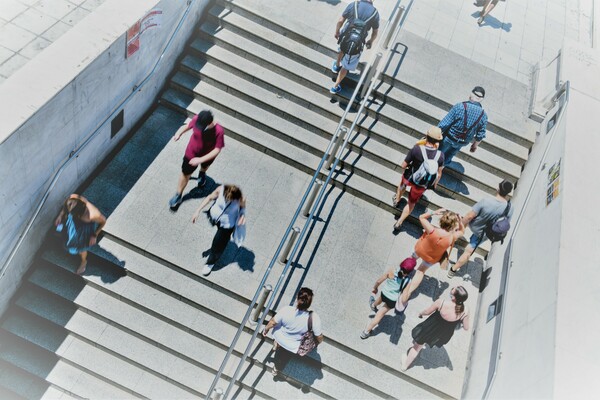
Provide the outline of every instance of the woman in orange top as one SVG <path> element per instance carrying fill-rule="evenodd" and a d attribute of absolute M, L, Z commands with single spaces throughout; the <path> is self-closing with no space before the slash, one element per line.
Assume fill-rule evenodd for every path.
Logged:
<path fill-rule="evenodd" d="M 419 216 L 419 220 L 424 230 L 423 234 L 416 243 L 413 255 L 414 258 L 421 258 L 422 262 L 414 275 L 409 288 L 402 293 L 401 299 L 402 303 L 406 304 L 412 293 L 417 289 L 421 282 L 427 269 L 438 262 L 447 264 L 448 256 L 447 250 L 453 247 L 456 240 L 464 234 L 465 228 L 460 217 L 455 213 L 444 209 L 440 209 L 434 212 L 427 212 Z M 440 220 L 440 227 L 436 227 L 429 222 L 429 218 L 435 215 L 441 215 Z"/>

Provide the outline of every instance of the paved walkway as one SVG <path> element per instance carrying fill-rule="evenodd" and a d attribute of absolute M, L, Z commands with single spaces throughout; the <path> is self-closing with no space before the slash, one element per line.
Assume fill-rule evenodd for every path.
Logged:
<path fill-rule="evenodd" d="M 106 0 L 0 0 L 0 84 L 30 60 L 59 38 L 105 1 Z"/>
<path fill-rule="evenodd" d="M 593 4 L 595 0 L 520 0 L 500 1 L 480 28 L 476 23 L 483 0 L 415 0 L 405 25 L 407 30 L 494 70 L 525 83 L 529 82 L 531 69 L 538 61 L 551 59 L 556 56 L 566 37 L 591 47 L 592 41 Z"/>

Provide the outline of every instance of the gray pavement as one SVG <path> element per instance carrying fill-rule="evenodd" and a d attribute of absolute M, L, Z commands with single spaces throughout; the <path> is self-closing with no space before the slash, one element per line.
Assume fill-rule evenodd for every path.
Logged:
<path fill-rule="evenodd" d="M 79 22 L 104 2 L 106 0 L 1 0 L 0 5 L 0 84 L 15 72 Z"/>
<path fill-rule="evenodd" d="M 447 295 L 451 285 L 464 284 L 471 295 L 469 306 L 474 310 L 477 298 L 477 271 L 482 267 L 480 258 L 469 265 L 467 281 L 455 277 L 450 283 L 438 266 L 430 268 L 418 294 L 411 302 L 405 318 L 389 315 L 374 332 L 374 336 L 364 341 L 358 337 L 370 317 L 368 298 L 374 280 L 388 268 L 410 254 L 420 231 L 413 227 L 394 237 L 391 232 L 392 215 L 338 189 L 331 189 L 300 255 L 276 308 L 289 304 L 296 289 L 304 285 L 312 287 L 316 293 L 314 308 L 323 318 L 326 336 L 336 342 L 344 344 L 394 370 L 398 370 L 400 354 L 411 345 L 410 330 L 420 321 L 415 316 L 435 298 Z M 195 189 L 193 180 L 188 187 L 190 194 L 175 214 L 166 205 L 174 190 L 187 137 L 176 143 L 169 140 L 183 120 L 178 113 L 159 107 L 145 124 L 142 134 L 135 135 L 83 193 L 109 215 L 105 230 L 115 236 L 183 268 L 199 273 L 203 265 L 202 253 L 209 245 L 215 230 L 203 219 L 192 225 L 191 215 L 207 191 Z M 230 138 L 226 138 L 226 147 L 208 172 L 213 181 L 240 184 L 248 200 L 248 239 L 241 248 L 229 244 L 221 262 L 207 279 L 248 298 L 252 296 L 269 262 L 309 180 L 310 176 Z M 460 330 L 444 349 L 426 349 L 407 374 L 454 397 L 460 396 L 467 357 L 470 335 Z M 270 283 L 280 274 L 281 266 L 276 263 Z"/>
<path fill-rule="evenodd" d="M 455 52 L 500 73 L 524 83 L 529 83 L 532 68 L 538 61 L 555 58 L 566 37 L 591 47 L 593 31 L 593 14 L 594 0 L 573 1 L 569 0 L 522 0 L 500 1 L 487 18 L 481 27 L 476 24 L 481 8 L 476 4 L 483 4 L 483 0 L 429 0 L 423 1 L 415 0 L 405 26 L 407 30 L 424 38 L 442 47 Z"/>

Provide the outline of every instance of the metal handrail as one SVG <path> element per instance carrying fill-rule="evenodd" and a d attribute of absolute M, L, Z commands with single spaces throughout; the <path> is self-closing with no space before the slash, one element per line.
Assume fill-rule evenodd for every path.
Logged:
<path fill-rule="evenodd" d="M 377 63 L 382 58 L 378 53 L 367 64 L 361 75 L 358 83 L 331 139 L 299 204 L 283 236 L 277 249 L 262 278 L 233 339 L 206 395 L 206 399 L 210 400 L 211 396 L 217 385 L 254 308 L 262 288 L 265 284 L 301 212 L 332 150 L 337 154 L 326 178 L 322 185 L 314 205 L 281 273 L 250 339 L 224 394 L 224 398 L 227 399 L 238 377 L 273 303 L 277 293 L 285 278 L 310 224 L 308 222 L 312 220 L 322 201 L 328 184 L 331 180 L 342 155 L 346 148 L 359 119 L 367 104 L 370 95 L 378 81 L 383 63 Z M 384 28 L 382 37 L 387 39 L 378 41 L 378 47 L 383 43 L 387 46 L 390 36 L 395 40 L 405 20 L 398 18 L 396 13 L 404 13 L 405 7 L 400 5 L 401 0 L 398 0 Z M 367 76 L 373 78 L 369 84 L 367 94 L 360 99 L 360 106 L 349 129 L 342 130 L 348 114 L 352 108 L 361 90 L 361 86 L 365 85 Z M 345 134 L 343 144 L 338 151 L 335 143 Z M 371 68 L 379 68 L 378 73 L 369 74 Z M 388 49 L 388 57 L 392 57 L 392 52 Z M 398 23 L 397 28 L 392 26 L 393 22 Z M 413 1 L 411 0 L 407 8 L 409 9 Z"/>
<path fill-rule="evenodd" d="M 102 129 L 134 96 L 138 92 L 146 85 L 150 78 L 154 75 L 164 56 L 170 47 L 176 35 L 181 28 L 189 13 L 192 6 L 197 0 L 188 0 L 188 5 L 179 22 L 169 38 L 159 57 L 153 67 L 150 71 L 139 84 L 135 85 L 131 93 L 120 102 L 113 110 L 75 150 L 72 150 L 68 157 L 54 173 L 50 183 L 38 205 L 26 224 L 19 234 L 19 238 L 8 255 L 3 263 L 0 272 L 0 279 L 3 278 L 10 264 L 14 258 L 39 215 L 48 198 L 66 167 L 75 159 L 98 134 Z"/>
<path fill-rule="evenodd" d="M 524 217 L 525 212 L 531 198 L 538 179 L 544 167 L 547 155 L 556 136 L 555 132 L 549 139 L 531 184 L 524 202 L 512 232 L 510 236 L 508 248 L 508 266 L 502 290 L 503 296 L 503 303 L 506 305 L 508 293 L 507 291 L 512 261 L 514 240 Z M 503 334 L 504 317 L 500 317 L 498 333 L 495 339 L 497 343 L 496 351 L 492 375 L 487 384 L 482 398 L 488 398 L 491 389 L 495 381 L 497 374 L 497 369 L 500 358 L 500 351 Z M 565 114 L 566 108 L 569 102 L 570 88 L 570 80 L 563 85 L 562 95 L 558 96 L 557 102 L 564 96 L 564 102 L 561 108 L 558 112 L 559 114 L 554 125 L 555 131 L 561 123 Z"/>

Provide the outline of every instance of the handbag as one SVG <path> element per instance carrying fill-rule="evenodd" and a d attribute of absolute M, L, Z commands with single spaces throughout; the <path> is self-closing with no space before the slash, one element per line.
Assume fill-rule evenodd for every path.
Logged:
<path fill-rule="evenodd" d="M 207 211 L 202 211 L 205 213 L 210 224 L 213 226 L 217 225 L 221 217 L 225 212 L 231 203 L 232 202 L 228 202 L 223 210 L 219 216 L 215 219 L 213 219 L 210 213 L 210 211 L 215 204 L 216 204 L 216 199 Z"/>
<path fill-rule="evenodd" d="M 309 353 L 319 345 L 312 329 L 312 312 L 310 310 L 308 320 L 308 331 L 303 334 L 301 340 L 299 348 L 297 352 L 298 356 L 303 356 Z"/>

